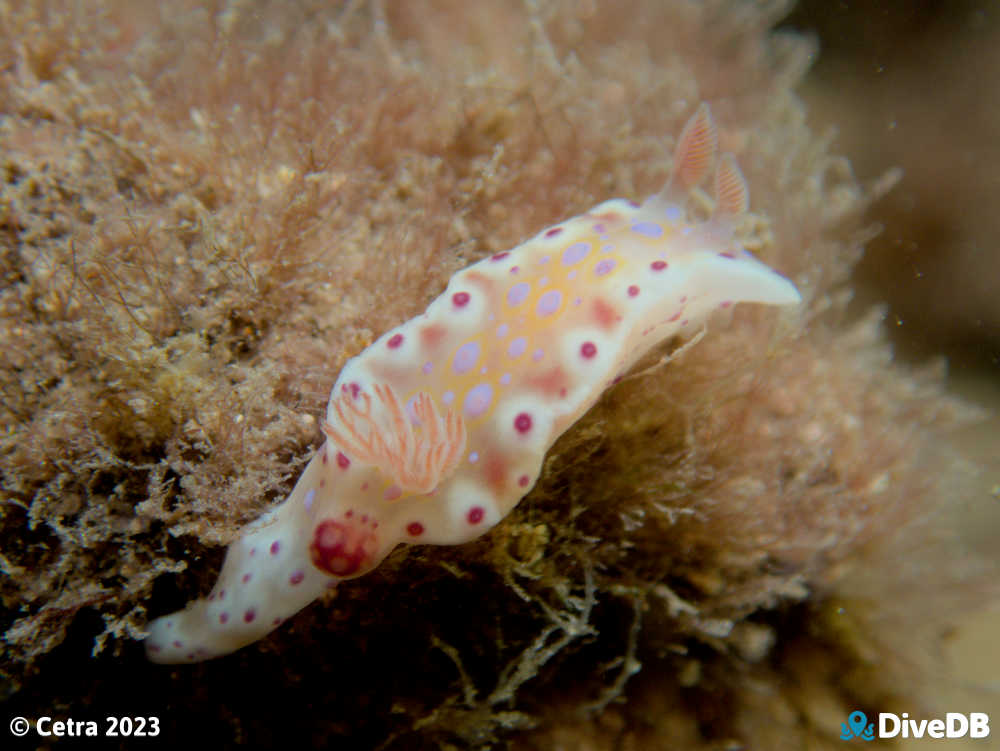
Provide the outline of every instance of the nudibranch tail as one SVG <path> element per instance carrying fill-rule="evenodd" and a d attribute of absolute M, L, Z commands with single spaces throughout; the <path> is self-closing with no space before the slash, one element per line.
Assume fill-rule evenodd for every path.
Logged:
<path fill-rule="evenodd" d="M 742 302 L 790 305 L 802 300 L 794 285 L 747 252 L 740 240 L 757 225 L 748 214 L 749 190 L 732 154 L 717 157 L 718 135 L 707 105 L 701 105 L 678 138 L 670 180 L 662 190 L 641 205 L 617 198 L 544 230 L 510 251 L 497 253 L 455 274 L 425 313 L 389 331 L 345 365 L 334 386 L 323 427 L 327 441 L 307 467 L 287 500 L 255 523 L 230 548 L 213 593 L 181 611 L 153 621 L 147 643 L 149 658 L 159 662 L 190 662 L 226 654 L 259 638 L 336 583 L 372 571 L 397 544 L 460 544 L 479 537 L 509 513 L 537 481 L 547 449 L 615 382 L 662 340 L 677 335 L 690 337 L 714 310 Z M 699 187 L 714 172 L 711 198 Z"/>
<path fill-rule="evenodd" d="M 327 491 L 322 476 L 328 460 L 325 448 L 312 459 L 286 501 L 253 523 L 240 540 L 231 545 L 215 586 L 208 597 L 191 602 L 182 610 L 152 621 L 145 644 L 150 661 L 165 663 L 195 662 L 226 654 L 260 639 L 283 621 L 314 600 L 328 587 L 331 580 L 312 564 L 308 548 L 309 530 L 314 525 L 317 512 L 330 501 L 317 493 Z"/>

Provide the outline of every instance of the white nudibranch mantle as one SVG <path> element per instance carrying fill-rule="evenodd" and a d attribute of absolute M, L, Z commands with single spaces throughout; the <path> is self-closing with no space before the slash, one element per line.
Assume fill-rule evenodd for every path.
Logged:
<path fill-rule="evenodd" d="M 760 262 L 740 245 L 735 231 L 748 212 L 748 188 L 731 154 L 716 158 L 717 136 L 707 105 L 702 104 L 686 125 L 676 147 L 672 174 L 663 190 L 641 205 L 614 199 L 545 230 L 512 250 L 494 255 L 453 275 L 446 290 L 421 315 L 389 331 L 345 366 L 333 388 L 323 428 L 327 440 L 309 463 L 287 500 L 250 526 L 230 548 L 211 594 L 151 623 L 146 645 L 150 660 L 165 663 L 193 662 L 227 654 L 259 639 L 338 582 L 373 570 L 398 543 L 460 544 L 480 536 L 500 521 L 536 483 L 547 449 L 624 373 L 659 341 L 692 331 L 715 309 L 742 302 L 792 306 L 802 299 L 793 284 Z M 708 218 L 694 219 L 685 208 L 692 192 L 714 172 L 714 205 Z"/>

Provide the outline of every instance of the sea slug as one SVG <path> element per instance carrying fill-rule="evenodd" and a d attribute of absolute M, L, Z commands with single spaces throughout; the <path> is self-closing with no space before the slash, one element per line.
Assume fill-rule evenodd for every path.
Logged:
<path fill-rule="evenodd" d="M 230 548 L 211 594 L 152 622 L 146 644 L 149 659 L 164 663 L 194 662 L 226 654 L 259 639 L 338 582 L 373 570 L 398 543 L 461 544 L 482 535 L 501 520 L 536 483 L 547 450 L 607 389 L 659 341 L 694 330 L 713 310 L 743 301 L 790 306 L 802 299 L 793 284 L 753 257 L 739 242 L 737 230 L 749 206 L 746 184 L 731 154 L 716 159 L 717 135 L 707 106 L 702 104 L 686 125 L 677 143 L 671 176 L 663 190 L 641 205 L 614 199 L 547 229 L 510 251 L 498 253 L 454 274 L 444 292 L 421 315 L 389 331 L 345 366 L 333 388 L 323 428 L 326 438 L 285 502 L 254 522 Z M 691 201 L 714 167 L 714 204 Z"/>

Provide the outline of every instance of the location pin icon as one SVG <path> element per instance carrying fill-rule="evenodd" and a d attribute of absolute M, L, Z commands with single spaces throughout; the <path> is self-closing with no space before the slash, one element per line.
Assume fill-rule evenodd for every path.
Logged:
<path fill-rule="evenodd" d="M 854 711 L 849 715 L 848 720 L 851 729 L 856 737 L 860 737 L 864 731 L 867 721 L 866 715 L 860 711 Z"/>

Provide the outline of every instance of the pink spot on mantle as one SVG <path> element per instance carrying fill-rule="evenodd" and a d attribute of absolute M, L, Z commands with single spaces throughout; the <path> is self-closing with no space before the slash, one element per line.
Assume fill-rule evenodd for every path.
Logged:
<path fill-rule="evenodd" d="M 484 508 L 477 506 L 470 508 L 467 514 L 467 519 L 470 524 L 478 524 L 483 520 L 485 513 Z"/>
<path fill-rule="evenodd" d="M 345 469 L 349 467 L 351 463 L 349 459 L 346 455 L 341 452 L 337 452 L 337 463 L 340 468 Z"/>
<path fill-rule="evenodd" d="M 517 431 L 522 434 L 526 433 L 531 430 L 533 423 L 531 415 L 525 412 L 522 412 L 515 417 L 514 426 Z"/>
<path fill-rule="evenodd" d="M 596 345 L 592 342 L 588 341 L 582 344 L 580 350 L 581 356 L 587 359 L 591 359 L 596 355 L 597 351 Z"/>
<path fill-rule="evenodd" d="M 422 535 L 424 531 L 424 525 L 419 522 L 412 522 L 407 525 L 406 530 L 411 536 L 416 537 Z"/>
<path fill-rule="evenodd" d="M 290 585 L 294 586 L 300 584 L 304 579 L 304 572 L 300 570 L 297 570 L 290 575 L 289 580 Z"/>
<path fill-rule="evenodd" d="M 593 304 L 593 313 L 595 321 L 603 330 L 612 330 L 622 318 L 615 307 L 602 299 L 596 298 Z"/>
<path fill-rule="evenodd" d="M 661 260 L 657 260 L 650 264 L 650 268 L 654 271 L 660 271 L 667 268 L 667 263 Z"/>
<path fill-rule="evenodd" d="M 635 285 L 630 285 L 627 290 L 629 297 L 636 297 L 639 293 L 639 287 Z"/>
<path fill-rule="evenodd" d="M 465 292 L 456 292 L 452 297 L 453 304 L 457 307 L 463 307 L 469 302 L 470 298 L 469 293 Z"/>
<path fill-rule="evenodd" d="M 387 342 L 387 346 L 391 349 L 395 349 L 401 346 L 403 339 L 403 335 L 398 333 L 391 336 Z"/>

